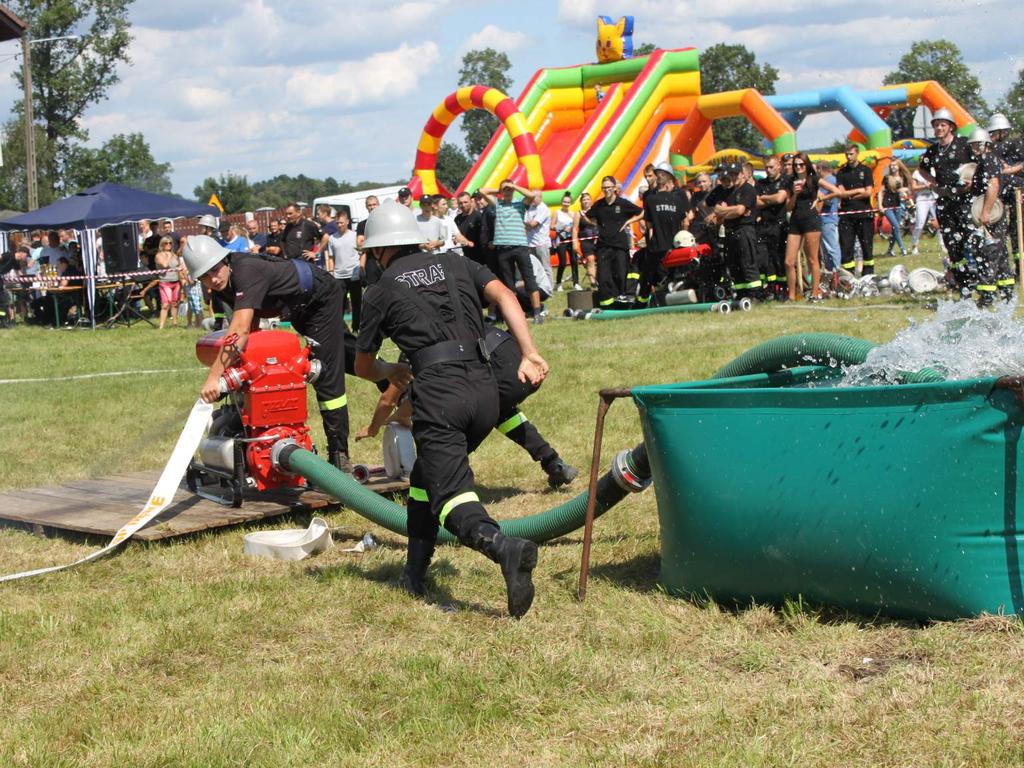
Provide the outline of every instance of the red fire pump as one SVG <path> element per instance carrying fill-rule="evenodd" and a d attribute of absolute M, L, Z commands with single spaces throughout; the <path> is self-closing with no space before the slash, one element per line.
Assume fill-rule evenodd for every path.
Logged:
<path fill-rule="evenodd" d="M 237 350 L 235 335 L 222 330 L 205 335 L 196 344 L 196 355 L 203 364 L 211 365 L 226 347 L 234 352 L 234 362 L 221 375 L 220 386 L 228 401 L 214 413 L 211 426 L 186 474 L 187 488 L 199 495 L 232 507 L 241 506 L 246 488 L 258 491 L 305 486 L 303 477 L 284 473 L 276 468 L 270 456 L 274 444 L 295 444 L 312 451 L 307 420 L 307 383 L 315 381 L 320 371 L 320 361 L 312 358 L 310 346 L 301 346 L 300 337 L 290 332 L 278 330 L 256 330 L 250 334 L 244 350 Z"/>

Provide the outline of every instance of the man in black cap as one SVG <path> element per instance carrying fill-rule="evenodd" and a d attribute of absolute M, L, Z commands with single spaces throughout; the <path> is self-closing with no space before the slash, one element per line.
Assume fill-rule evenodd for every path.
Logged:
<path fill-rule="evenodd" d="M 399 203 L 411 209 L 413 200 L 411 190 L 407 187 L 403 187 L 398 191 L 397 198 Z"/>

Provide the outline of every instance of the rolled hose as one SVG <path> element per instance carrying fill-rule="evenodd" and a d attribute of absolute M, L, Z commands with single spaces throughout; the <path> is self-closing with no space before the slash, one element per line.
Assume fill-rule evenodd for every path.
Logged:
<path fill-rule="evenodd" d="M 865 362 L 869 352 L 877 346 L 872 342 L 842 335 L 826 333 L 804 333 L 783 336 L 761 343 L 743 353 L 717 371 L 711 378 L 718 379 L 762 373 L 772 373 L 782 369 L 816 364 L 833 367 L 839 364 L 860 364 Z M 899 377 L 906 383 L 926 383 L 946 380 L 941 373 L 930 367 L 916 372 L 902 372 Z"/>
<path fill-rule="evenodd" d="M 591 320 L 612 320 L 642 317 L 658 314 L 721 312 L 723 303 L 731 307 L 728 302 L 711 302 L 713 303 L 684 304 L 669 306 L 652 307 L 644 309 L 618 310 L 606 310 L 587 312 L 581 315 L 582 319 Z"/>
<path fill-rule="evenodd" d="M 291 442 L 276 447 L 272 455 L 276 466 L 299 475 L 372 522 L 397 534 L 407 535 L 407 515 L 404 507 L 384 498 L 360 484 L 350 476 L 315 455 Z M 504 534 L 541 543 L 570 533 L 584 524 L 589 494 L 586 490 L 572 499 L 549 510 L 525 517 L 506 520 L 499 523 Z M 615 457 L 611 469 L 598 479 L 595 519 L 631 493 L 642 491 L 650 485 L 651 475 L 645 446 L 643 442 L 631 450 L 623 450 Z M 437 541 L 441 543 L 456 543 L 455 536 L 441 528 Z"/>

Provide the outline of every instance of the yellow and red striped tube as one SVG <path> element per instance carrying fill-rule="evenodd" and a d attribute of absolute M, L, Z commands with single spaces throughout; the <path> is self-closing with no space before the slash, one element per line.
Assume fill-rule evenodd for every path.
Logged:
<path fill-rule="evenodd" d="M 509 133 L 519 162 L 525 173 L 525 186 L 537 189 L 546 188 L 540 157 L 533 135 L 527 128 L 525 118 L 517 108 L 513 100 L 497 89 L 478 85 L 462 87 L 450 94 L 435 109 L 425 124 L 417 149 L 413 174 L 421 180 L 423 194 L 437 194 L 439 190 L 436 178 L 437 155 L 443 135 L 457 116 L 471 109 L 484 109 L 497 117 Z"/>

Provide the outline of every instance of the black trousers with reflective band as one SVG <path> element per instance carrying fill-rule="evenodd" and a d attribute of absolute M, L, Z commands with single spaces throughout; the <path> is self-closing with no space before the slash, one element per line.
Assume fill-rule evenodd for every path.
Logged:
<path fill-rule="evenodd" d="M 446 363 L 429 367 L 417 374 L 412 386 L 413 422 L 412 431 L 418 454 L 410 478 L 410 487 L 426 490 L 428 502 L 409 505 L 409 532 L 419 538 L 432 539 L 441 523 L 461 540 L 467 532 L 459 526 L 492 521 L 475 495 L 473 474 L 468 458 L 495 426 L 498 416 L 498 391 L 492 372 L 483 362 Z"/>
<path fill-rule="evenodd" d="M 347 349 L 346 338 L 351 336 L 343 319 L 343 295 L 339 285 L 331 276 L 316 277 L 312 296 L 308 304 L 291 309 L 291 322 L 296 331 L 316 341 L 315 355 L 321 361 L 322 369 L 319 377 L 313 386 L 317 396 L 329 451 L 348 451 L 349 421 L 346 397 L 345 372 L 347 367 L 351 370 L 352 359 Z"/>
<path fill-rule="evenodd" d="M 873 242 L 874 232 L 874 222 L 872 213 L 865 215 L 840 215 L 838 231 L 841 257 L 841 266 L 851 272 L 855 269 L 855 243 L 859 242 L 864 263 L 862 274 L 873 274 L 874 270 Z"/>

